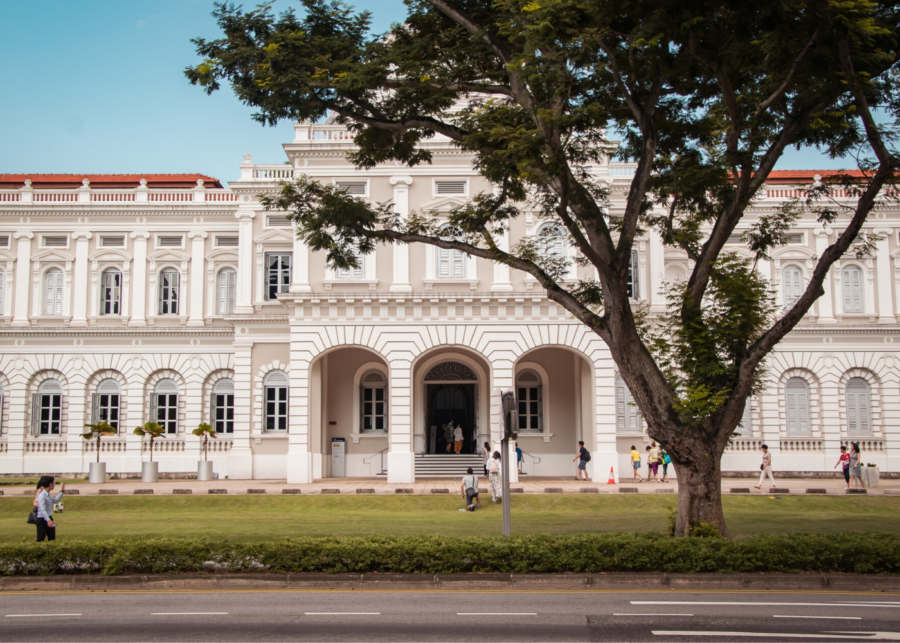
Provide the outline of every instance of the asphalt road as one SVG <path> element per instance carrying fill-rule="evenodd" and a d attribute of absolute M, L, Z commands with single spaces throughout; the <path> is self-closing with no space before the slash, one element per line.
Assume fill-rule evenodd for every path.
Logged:
<path fill-rule="evenodd" d="M 0 642 L 26 641 L 470 641 L 705 641 L 900 641 L 900 596 L 885 594 L 697 592 L 638 593 L 634 592 L 541 592 L 289 591 L 223 591 L 219 592 L 25 593 L 0 593 Z"/>

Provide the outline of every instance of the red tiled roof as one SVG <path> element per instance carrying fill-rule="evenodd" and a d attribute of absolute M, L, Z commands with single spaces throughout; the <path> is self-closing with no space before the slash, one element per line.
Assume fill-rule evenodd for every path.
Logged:
<path fill-rule="evenodd" d="M 857 178 L 865 176 L 861 170 L 848 170 L 844 169 L 836 170 L 775 170 L 770 173 L 767 182 L 769 184 L 785 184 L 812 183 L 817 174 L 824 180 L 841 176 L 848 176 Z"/>
<path fill-rule="evenodd" d="M 20 174 L 0 174 L 0 189 L 18 189 L 24 186 L 24 180 L 30 179 L 34 189 L 74 189 L 82 186 L 82 180 L 86 178 L 90 181 L 90 188 L 131 188 L 138 187 L 142 178 L 147 180 L 147 186 L 151 188 L 195 188 L 198 179 L 202 179 L 206 188 L 223 188 L 218 179 L 201 174 L 32 174 L 22 173 Z"/>

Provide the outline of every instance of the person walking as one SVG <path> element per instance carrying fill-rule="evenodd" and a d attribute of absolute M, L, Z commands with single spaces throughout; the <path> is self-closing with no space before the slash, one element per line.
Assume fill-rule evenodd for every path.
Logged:
<path fill-rule="evenodd" d="M 633 444 L 631 447 L 631 457 L 633 469 L 633 481 L 642 482 L 643 478 L 640 474 L 641 458 L 639 453 Z"/>
<path fill-rule="evenodd" d="M 668 467 L 671 462 L 671 458 L 667 452 L 663 449 L 661 449 L 660 454 L 662 459 L 663 471 L 663 482 L 668 484 L 669 480 L 667 473 Z"/>
<path fill-rule="evenodd" d="M 847 448 L 841 445 L 840 450 L 841 453 L 837 462 L 834 466 L 835 469 L 838 465 L 842 465 L 842 473 L 843 473 L 847 489 L 850 489 L 850 456 L 847 452 Z"/>
<path fill-rule="evenodd" d="M 575 481 L 581 480 L 581 474 L 584 473 L 584 480 L 588 481 L 589 478 L 586 472 L 586 465 L 590 460 L 590 453 L 584 446 L 584 442 L 579 440 L 578 444 L 579 446 L 578 451 L 573 461 L 579 460 L 577 465 Z"/>
<path fill-rule="evenodd" d="M 62 500 L 65 489 L 65 484 L 61 484 L 61 491 L 54 497 L 49 494 L 55 489 L 55 479 L 51 476 L 43 476 L 38 483 L 41 490 L 38 494 L 37 499 L 38 510 L 36 519 L 37 535 L 36 542 L 41 542 L 45 539 L 49 541 L 55 540 L 55 532 L 56 524 L 52 516 L 53 508 L 53 504 Z"/>
<path fill-rule="evenodd" d="M 479 499 L 478 478 L 473 474 L 473 470 L 470 466 L 467 470 L 467 475 L 462 478 L 460 487 L 462 495 L 465 497 L 468 511 L 473 512 L 476 508 L 480 508 Z"/>
<path fill-rule="evenodd" d="M 658 469 L 660 462 L 659 450 L 654 442 L 651 442 L 648 457 L 648 472 L 650 475 L 650 481 L 659 483 Z"/>
<path fill-rule="evenodd" d="M 454 452 L 457 454 L 461 453 L 464 439 L 462 427 L 457 424 L 453 431 L 454 443 Z"/>
<path fill-rule="evenodd" d="M 771 465 L 771 455 L 768 451 L 768 446 L 764 443 L 761 447 L 763 453 L 762 458 L 762 462 L 760 466 L 761 473 L 759 483 L 755 488 L 760 489 L 767 474 L 774 488 L 775 482 Z"/>
<path fill-rule="evenodd" d="M 860 448 L 858 442 L 851 442 L 851 445 L 849 457 L 849 474 L 851 478 L 855 478 L 857 483 L 864 489 L 866 488 L 865 483 L 862 477 L 861 469 L 862 465 L 860 458 L 861 458 Z"/>
<path fill-rule="evenodd" d="M 488 463 L 488 472 L 492 498 L 492 502 L 499 502 L 502 498 L 502 490 L 500 466 L 501 460 L 501 455 L 499 451 L 495 451 Z"/>
<path fill-rule="evenodd" d="M 484 471 L 484 475 L 487 476 L 489 475 L 488 468 L 488 464 L 491 458 L 491 450 L 489 442 L 484 442 L 481 452 L 483 461 Z"/>
<path fill-rule="evenodd" d="M 517 468 L 520 474 L 522 473 L 523 467 L 523 450 L 519 447 L 518 443 L 515 443 L 515 449 L 517 457 Z"/>

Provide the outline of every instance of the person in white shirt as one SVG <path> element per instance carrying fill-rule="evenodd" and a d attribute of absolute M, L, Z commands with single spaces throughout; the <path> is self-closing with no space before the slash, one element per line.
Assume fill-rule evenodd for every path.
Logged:
<path fill-rule="evenodd" d="M 37 497 L 37 514 L 36 518 L 37 536 L 36 541 L 41 542 L 45 539 L 49 541 L 55 540 L 55 530 L 56 524 L 52 516 L 53 508 L 53 504 L 62 500 L 65 489 L 65 484 L 61 485 L 61 492 L 54 497 L 49 494 L 55 487 L 55 479 L 51 476 L 43 476 L 39 483 L 40 491 Z"/>
<path fill-rule="evenodd" d="M 771 482 L 773 488 L 775 486 L 775 482 L 772 471 L 771 460 L 771 455 L 768 451 L 768 446 L 764 443 L 761 447 L 763 453 L 762 458 L 762 462 L 760 468 L 761 471 L 759 483 L 755 488 L 760 489 L 767 474 Z"/>
<path fill-rule="evenodd" d="M 470 466 L 467 470 L 467 475 L 462 478 L 460 487 L 462 495 L 466 498 L 467 505 L 466 509 L 471 512 L 474 512 L 475 508 L 480 508 L 479 499 L 478 478 L 473 474 L 473 470 Z"/>
<path fill-rule="evenodd" d="M 464 438 L 463 431 L 460 425 L 456 425 L 453 432 L 454 438 L 454 451 L 456 454 L 460 454 L 463 446 Z"/>

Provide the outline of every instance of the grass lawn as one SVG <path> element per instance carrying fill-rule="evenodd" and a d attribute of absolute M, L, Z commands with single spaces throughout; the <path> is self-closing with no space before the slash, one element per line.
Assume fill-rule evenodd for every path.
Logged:
<path fill-rule="evenodd" d="M 58 515 L 60 539 L 87 539 L 203 536 L 241 541 L 255 541 L 291 535 L 352 536 L 381 535 L 499 535 L 501 531 L 501 507 L 488 501 L 476 513 L 460 512 L 461 502 L 458 497 L 408 496 L 333 497 L 234 496 L 228 497 L 192 496 L 130 497 L 70 497 L 65 500 L 65 512 Z M 731 533 L 738 538 L 762 533 L 821 532 L 900 532 L 900 497 L 729 497 L 724 498 L 725 513 Z M 676 497 L 643 496 L 593 496 L 527 495 L 513 497 L 512 520 L 513 534 L 637 531 L 664 531 Z M 0 543 L 34 539 L 34 527 L 25 523 L 31 504 L 30 498 L 0 498 Z"/>

